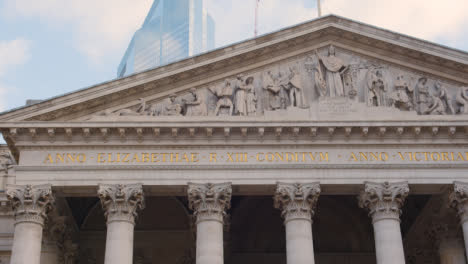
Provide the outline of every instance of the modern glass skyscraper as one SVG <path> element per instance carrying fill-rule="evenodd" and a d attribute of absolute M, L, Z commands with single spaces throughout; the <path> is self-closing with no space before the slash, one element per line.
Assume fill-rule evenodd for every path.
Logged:
<path fill-rule="evenodd" d="M 204 0 L 155 0 L 141 28 L 135 33 L 119 66 L 118 71 L 118 77 L 122 77 L 127 76 L 133 73 L 139 72 L 172 62 L 207 51 L 214 48 L 214 37 L 215 25 L 214 21 L 210 15 L 208 15 L 204 7 Z"/>

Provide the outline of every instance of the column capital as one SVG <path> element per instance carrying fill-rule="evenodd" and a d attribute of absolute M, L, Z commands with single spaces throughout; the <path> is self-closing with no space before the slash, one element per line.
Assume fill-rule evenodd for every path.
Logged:
<path fill-rule="evenodd" d="M 468 220 L 468 183 L 460 182 L 454 182 L 453 186 L 453 190 L 451 191 L 449 195 L 449 199 L 450 207 L 456 209 L 460 217 L 461 223 L 467 222 Z"/>
<path fill-rule="evenodd" d="M 138 211 L 144 209 L 145 205 L 142 184 L 123 185 L 119 184 L 116 185 L 100 184 L 98 188 L 98 193 L 102 206 L 105 211 L 105 215 L 108 224 L 114 221 L 125 221 L 134 224 Z"/>
<path fill-rule="evenodd" d="M 232 183 L 225 183 L 213 184 L 209 183 L 205 184 L 189 183 L 187 192 L 189 201 L 189 208 L 194 211 L 194 215 L 198 222 L 210 220 L 218 221 L 224 223 L 223 219 L 226 213 L 225 210 L 230 208 L 230 203 L 232 195 Z"/>
<path fill-rule="evenodd" d="M 42 226 L 47 218 L 47 214 L 52 208 L 55 201 L 52 191 L 51 185 L 38 185 L 34 186 L 30 185 L 6 185 L 6 195 L 11 204 L 15 214 L 15 224 L 26 222 L 36 223 Z"/>
<path fill-rule="evenodd" d="M 275 208 L 282 210 L 282 215 L 285 221 L 285 223 L 291 220 L 301 219 L 311 221 L 321 190 L 319 183 L 277 183 L 274 199 L 274 204 Z"/>
<path fill-rule="evenodd" d="M 409 193 L 409 189 L 408 182 L 388 183 L 389 182 L 381 183 L 366 182 L 363 190 L 359 196 L 359 207 L 367 209 L 374 222 L 385 219 L 392 219 L 400 221 L 401 209 L 405 200 Z"/>

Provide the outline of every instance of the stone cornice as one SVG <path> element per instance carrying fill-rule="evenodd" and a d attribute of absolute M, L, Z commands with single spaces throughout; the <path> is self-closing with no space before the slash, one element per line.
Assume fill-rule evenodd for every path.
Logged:
<path fill-rule="evenodd" d="M 249 40 L 178 62 L 122 79 L 113 81 L 51 99 L 41 103 L 7 112 L 0 116 L 0 120 L 49 120 L 66 119 L 78 112 L 97 111 L 105 104 L 111 106 L 120 99 L 129 101 L 139 96 L 148 94 L 148 92 L 165 94 L 172 89 L 178 88 L 187 90 L 184 85 L 201 85 L 205 82 L 214 81 L 223 77 L 218 76 L 222 71 L 215 72 L 220 69 L 231 69 L 233 74 L 240 64 L 247 65 L 251 64 L 255 61 L 265 61 L 273 55 L 282 52 L 290 52 L 295 49 L 302 49 L 307 46 L 311 47 L 312 39 L 317 46 L 329 44 L 329 41 L 340 42 L 351 41 L 363 50 L 373 47 L 376 55 L 390 58 L 394 56 L 404 56 L 410 64 L 420 71 L 443 75 L 443 78 L 460 83 L 468 83 L 468 54 L 463 52 L 406 36 L 335 16 L 331 15 L 254 39 Z M 200 74 L 206 75 L 201 81 Z"/>

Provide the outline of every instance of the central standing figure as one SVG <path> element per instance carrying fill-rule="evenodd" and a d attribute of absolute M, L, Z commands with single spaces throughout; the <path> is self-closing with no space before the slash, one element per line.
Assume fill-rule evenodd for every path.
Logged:
<path fill-rule="evenodd" d="M 316 50 L 316 54 L 319 59 L 322 63 L 325 69 L 325 78 L 327 86 L 329 93 L 329 97 L 340 97 L 345 96 L 344 87 L 342 77 L 344 73 L 348 68 L 340 58 L 336 57 L 334 45 L 329 47 L 328 57 L 321 57 Z"/>

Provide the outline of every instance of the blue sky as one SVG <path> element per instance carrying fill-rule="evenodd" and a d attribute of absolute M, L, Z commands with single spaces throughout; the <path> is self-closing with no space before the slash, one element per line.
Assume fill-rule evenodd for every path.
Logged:
<path fill-rule="evenodd" d="M 0 111 L 24 105 L 26 99 L 45 99 L 113 79 L 116 75 L 116 70 L 134 31 L 140 27 L 147 12 L 152 4 L 152 0 L 0 0 Z M 332 13 L 374 25 L 467 51 L 468 47 L 468 16 L 464 13 L 468 8 L 468 0 L 447 0 L 443 1 L 429 0 L 322 0 L 324 14 Z M 218 47 L 253 37 L 254 12 L 255 0 L 205 0 L 207 10 L 214 17 L 216 24 L 216 43 Z M 288 26 L 316 18 L 316 0 L 261 0 L 259 18 L 259 33 L 263 34 Z"/>

